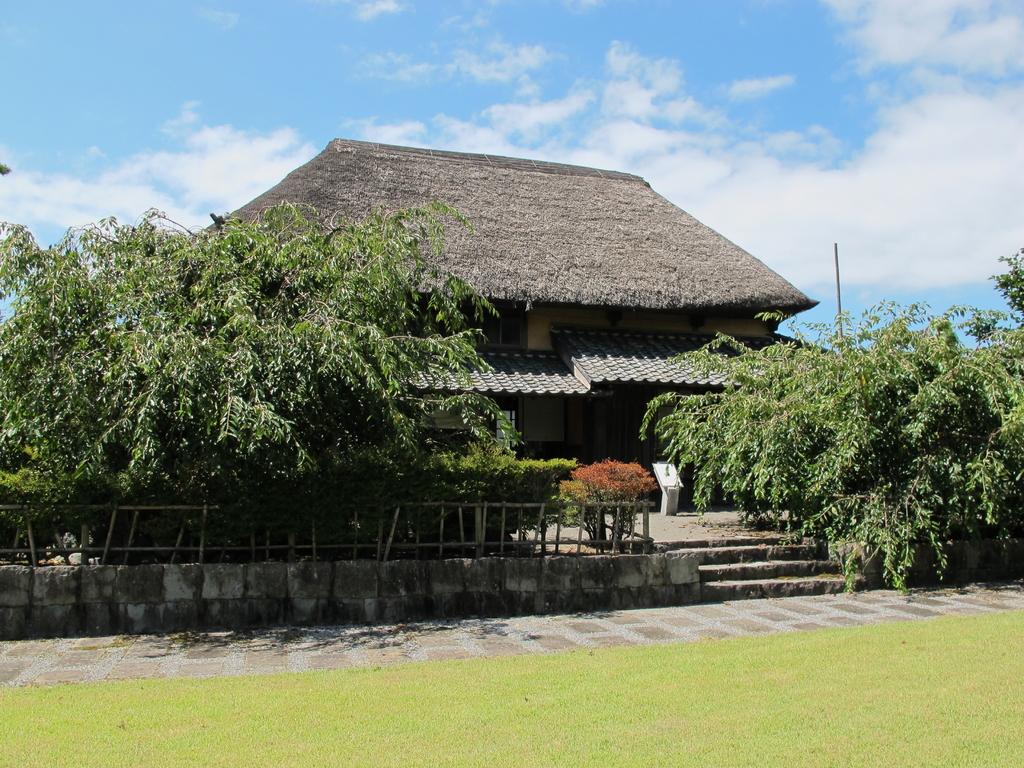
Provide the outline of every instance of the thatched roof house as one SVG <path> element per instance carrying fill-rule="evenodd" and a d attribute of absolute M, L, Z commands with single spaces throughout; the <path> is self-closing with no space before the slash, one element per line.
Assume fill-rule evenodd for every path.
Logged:
<path fill-rule="evenodd" d="M 489 298 L 502 300 L 753 316 L 770 309 L 796 313 L 814 305 L 809 298 L 754 257 L 655 192 L 641 177 L 619 172 L 529 160 L 399 147 L 336 139 L 312 160 L 236 212 L 243 217 L 280 202 L 305 203 L 326 215 L 349 219 L 365 217 L 374 206 L 407 207 L 440 200 L 453 206 L 473 223 L 475 235 L 453 227 L 441 266 L 463 278 Z"/>
<path fill-rule="evenodd" d="M 652 393 L 666 389 L 701 389 L 722 384 L 696 376 L 671 360 L 676 354 L 705 344 L 716 330 L 744 337 L 752 346 L 773 342 L 773 327 L 755 318 L 771 309 L 791 314 L 813 307 L 815 302 L 744 250 L 656 193 L 643 178 L 626 173 L 531 160 L 400 147 L 340 139 L 331 142 L 321 153 L 235 213 L 244 218 L 283 201 L 312 207 L 328 222 L 364 217 L 379 205 L 391 210 L 442 200 L 469 218 L 475 232 L 451 227 L 438 267 L 463 278 L 499 306 L 502 316 L 486 329 L 490 343 L 485 355 L 492 369 L 476 374 L 474 389 L 498 396 L 535 453 L 651 460 L 654 444 L 636 439 L 640 413 Z"/>

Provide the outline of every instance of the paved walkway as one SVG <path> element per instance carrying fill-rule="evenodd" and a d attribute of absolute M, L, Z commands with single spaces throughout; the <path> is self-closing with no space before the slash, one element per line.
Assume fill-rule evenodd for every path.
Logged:
<path fill-rule="evenodd" d="M 192 677 L 253 674 L 380 665 L 403 662 L 551 652 L 579 648 L 666 643 L 911 620 L 954 614 L 975 614 L 1006 610 L 1024 610 L 1024 581 L 959 589 L 924 590 L 905 595 L 891 591 L 747 601 L 628 611 L 438 622 L 376 627 L 334 627 L 270 629 L 246 633 L 217 633 L 0 642 L 0 684 L 13 686 L 141 678 Z"/>

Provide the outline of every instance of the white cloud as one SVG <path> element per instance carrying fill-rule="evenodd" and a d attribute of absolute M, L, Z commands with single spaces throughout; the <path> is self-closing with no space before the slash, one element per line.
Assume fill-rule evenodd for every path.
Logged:
<path fill-rule="evenodd" d="M 496 41 L 487 46 L 483 54 L 467 50 L 456 51 L 450 66 L 451 71 L 464 75 L 482 83 L 507 83 L 522 77 L 542 67 L 551 60 L 551 54 L 541 45 L 512 45 Z"/>
<path fill-rule="evenodd" d="M 161 127 L 161 131 L 171 136 L 182 136 L 190 130 L 198 123 L 199 119 L 198 109 L 201 102 L 194 100 L 184 102 L 177 116 L 166 121 Z"/>
<path fill-rule="evenodd" d="M 340 5 L 352 7 L 354 16 L 357 20 L 367 22 L 382 16 L 397 14 L 407 9 L 407 4 L 394 0 L 310 0 L 314 2 L 325 5 Z"/>
<path fill-rule="evenodd" d="M 200 17 L 206 21 L 225 30 L 231 29 L 236 26 L 240 18 L 238 13 L 206 8 L 201 8 L 197 12 Z"/>
<path fill-rule="evenodd" d="M 601 110 L 607 116 L 651 121 L 657 119 L 673 122 L 695 121 L 710 124 L 721 122 L 723 116 L 716 110 L 706 107 L 682 92 L 684 81 L 681 65 L 672 59 L 653 59 L 641 55 L 627 44 L 616 41 L 611 43 L 606 55 L 606 68 L 610 75 L 604 86 Z"/>
<path fill-rule="evenodd" d="M 354 129 L 356 134 L 380 143 L 410 146 L 421 146 L 427 135 L 427 127 L 423 122 L 413 120 L 382 124 L 377 122 L 376 117 L 364 120 L 351 121 L 345 125 Z"/>
<path fill-rule="evenodd" d="M 357 19 L 364 21 L 369 21 L 383 15 L 396 14 L 403 10 L 404 6 L 396 0 L 371 0 L 369 1 L 356 3 L 355 14 Z"/>
<path fill-rule="evenodd" d="M 833 10 L 840 21 L 848 27 L 848 37 L 858 47 L 861 66 L 870 69 L 883 65 L 949 67 L 963 72 L 995 74 L 1024 69 L 1024 23 L 1019 2 L 1010 0 L 824 0 Z"/>
<path fill-rule="evenodd" d="M 562 123 L 588 106 L 593 100 L 593 92 L 583 90 L 572 93 L 561 99 L 523 103 L 496 104 L 484 110 L 484 115 L 500 130 L 506 133 L 521 134 L 531 134 L 541 128 L 552 125 Z"/>
<path fill-rule="evenodd" d="M 1024 245 L 1024 222 L 1019 213 L 1024 195 L 1024 147 L 1019 126 L 1024 125 L 1024 84 L 1016 81 L 975 85 L 960 77 L 945 76 L 919 80 L 917 91 L 881 103 L 875 116 L 876 126 L 861 148 L 847 148 L 825 127 L 812 124 L 801 129 L 769 132 L 732 120 L 684 92 L 681 68 L 675 61 L 645 58 L 623 44 L 613 44 L 607 55 L 608 79 L 602 84 L 576 85 L 562 98 L 496 104 L 467 119 L 443 114 L 416 128 L 417 143 L 460 150 L 532 157 L 630 171 L 643 175 L 655 190 L 731 238 L 814 295 L 826 296 L 831 278 L 831 242 L 839 241 L 844 257 L 844 282 L 852 288 L 869 286 L 878 294 L 981 282 L 998 270 L 997 258 Z M 373 125 L 366 135 L 381 135 L 389 126 Z M 600 101 L 585 99 L 596 88 L 604 94 Z M 688 123 L 679 119 L 689 109 Z"/>
<path fill-rule="evenodd" d="M 0 220 L 15 221 L 49 233 L 84 224 L 112 215 L 131 222 L 151 206 L 160 209 L 182 224 L 197 226 L 205 224 L 209 213 L 231 211 L 261 193 L 314 154 L 314 148 L 288 127 L 265 133 L 243 131 L 227 125 L 209 127 L 196 121 L 182 125 L 173 148 L 140 153 L 103 168 L 92 167 L 88 174 L 50 173 L 23 169 L 5 178 L 0 186 Z M 194 112 L 195 104 L 185 106 L 184 112 Z"/>
<path fill-rule="evenodd" d="M 362 61 L 359 68 L 363 74 L 380 79 L 404 82 L 421 82 L 427 80 L 438 70 L 438 66 L 428 62 L 416 61 L 407 55 L 394 52 L 385 52 L 367 55 Z"/>
<path fill-rule="evenodd" d="M 787 74 L 774 76 L 737 80 L 730 83 L 727 90 L 729 98 L 735 101 L 757 99 L 768 95 L 778 90 L 792 86 L 795 81 L 794 76 Z"/>

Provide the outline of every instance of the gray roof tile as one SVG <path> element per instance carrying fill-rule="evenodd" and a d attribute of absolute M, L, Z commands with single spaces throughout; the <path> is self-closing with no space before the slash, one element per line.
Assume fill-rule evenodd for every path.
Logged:
<path fill-rule="evenodd" d="M 590 388 L 574 376 L 556 353 L 541 351 L 483 351 L 481 356 L 493 370 L 471 372 L 472 391 L 491 394 L 561 395 L 586 394 Z"/>
<path fill-rule="evenodd" d="M 591 384 L 625 382 L 701 387 L 717 387 L 725 384 L 725 377 L 720 374 L 705 375 L 684 364 L 672 361 L 677 356 L 700 349 L 715 338 L 714 334 L 698 333 L 673 334 L 569 329 L 557 329 L 552 331 L 554 341 L 563 358 Z M 780 336 L 762 337 L 737 337 L 739 341 L 754 348 L 761 348 L 779 340 Z"/>

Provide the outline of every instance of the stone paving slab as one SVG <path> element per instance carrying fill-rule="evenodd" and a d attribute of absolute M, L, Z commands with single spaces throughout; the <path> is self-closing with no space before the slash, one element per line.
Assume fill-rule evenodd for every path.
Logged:
<path fill-rule="evenodd" d="M 158 636 L 122 636 L 0 642 L 0 686 L 44 685 L 131 679 L 249 675 L 387 665 L 420 661 L 559 652 L 570 649 L 685 642 L 900 621 L 926 620 L 940 615 L 965 615 L 1024 609 L 1023 581 L 952 589 L 917 590 L 909 594 L 881 590 L 847 594 L 736 601 L 718 604 L 579 614 L 427 622 L 389 626 L 344 626 L 270 629 L 244 633 L 214 632 Z"/>

